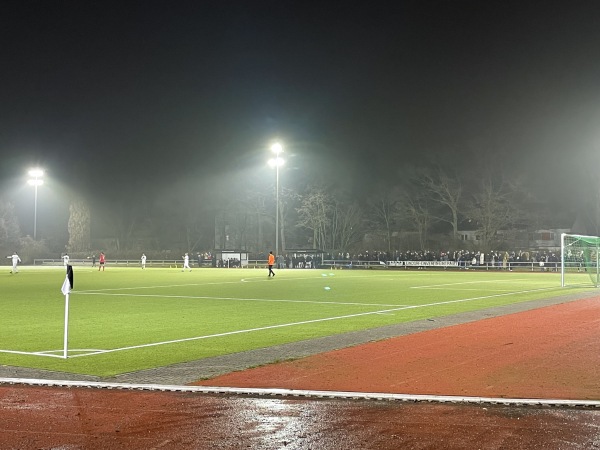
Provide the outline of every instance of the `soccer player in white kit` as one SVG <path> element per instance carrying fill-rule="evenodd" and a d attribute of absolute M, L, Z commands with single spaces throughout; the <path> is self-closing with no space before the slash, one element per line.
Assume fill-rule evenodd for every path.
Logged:
<path fill-rule="evenodd" d="M 7 257 L 8 259 L 12 258 L 12 271 L 9 273 L 14 273 L 12 274 L 18 273 L 18 268 L 17 266 L 20 261 L 21 263 L 21 260 L 17 253 L 15 252 L 14 251 L 13 255 Z"/>
<path fill-rule="evenodd" d="M 184 269 L 189 269 L 191 272 L 191 269 L 189 265 L 189 257 L 188 253 L 185 253 L 184 257 L 183 255 L 184 262 L 182 271 L 186 270 Z"/>
<path fill-rule="evenodd" d="M 146 258 L 147 259 L 145 254 L 142 254 L 141 259 L 141 263 L 142 269 L 145 269 L 146 262 Z"/>
<path fill-rule="evenodd" d="M 69 262 L 69 255 L 67 254 L 66 253 L 63 257 L 64 267 L 66 268 L 68 266 Z"/>

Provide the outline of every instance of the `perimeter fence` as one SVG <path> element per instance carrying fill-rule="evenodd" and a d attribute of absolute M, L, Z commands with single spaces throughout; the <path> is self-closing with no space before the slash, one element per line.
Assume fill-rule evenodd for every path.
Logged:
<path fill-rule="evenodd" d="M 327 259 L 318 263 L 314 261 L 301 267 L 295 267 L 280 265 L 278 269 L 320 269 L 343 270 L 378 269 L 428 270 L 469 270 L 500 271 L 561 272 L 561 262 L 549 262 L 523 261 L 502 263 L 486 262 L 474 264 L 464 261 L 373 261 L 337 259 Z M 179 268 L 183 266 L 183 260 L 176 260 L 159 259 L 146 261 L 146 267 Z M 246 260 L 242 265 L 236 264 L 235 266 L 221 265 L 220 268 L 246 268 L 265 269 L 267 265 L 267 260 Z M 110 260 L 106 259 L 106 266 L 129 267 L 141 267 L 141 260 L 119 259 Z M 34 266 L 64 266 L 63 259 L 34 259 Z M 98 262 L 91 259 L 74 259 L 69 260 L 70 265 L 85 267 L 98 267 Z M 581 263 L 573 262 L 565 262 L 565 268 L 584 271 Z M 203 261 L 200 266 L 196 261 L 190 263 L 191 267 L 213 267 L 212 261 Z"/>

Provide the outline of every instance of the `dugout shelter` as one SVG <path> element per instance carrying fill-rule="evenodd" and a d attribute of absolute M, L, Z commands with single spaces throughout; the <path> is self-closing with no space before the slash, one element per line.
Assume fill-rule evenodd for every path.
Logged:
<path fill-rule="evenodd" d="M 245 251 L 231 250 L 215 250 L 213 254 L 213 267 L 247 267 L 249 258 L 249 252 Z"/>

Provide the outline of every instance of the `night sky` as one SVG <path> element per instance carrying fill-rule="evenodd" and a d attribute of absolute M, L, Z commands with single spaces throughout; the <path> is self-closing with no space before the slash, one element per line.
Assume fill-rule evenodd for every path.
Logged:
<path fill-rule="evenodd" d="M 160 1 L 84 2 L 19 0 L 3 2 L 0 36 L 2 59 L 0 91 L 0 183 L 5 196 L 24 180 L 26 169 L 37 163 L 45 168 L 49 179 L 60 180 L 64 188 L 84 189 L 100 197 L 141 185 L 150 193 L 181 180 L 216 176 L 255 166 L 271 177 L 264 165 L 270 141 L 280 138 L 301 172 L 325 168 L 351 182 L 394 181 L 403 167 L 426 160 L 465 163 L 473 154 L 501 156 L 508 171 L 526 169 L 540 182 L 554 185 L 548 192 L 570 191 L 577 166 L 568 161 L 588 162 L 600 149 L 600 1 L 374 1 L 370 2 L 250 1 Z"/>

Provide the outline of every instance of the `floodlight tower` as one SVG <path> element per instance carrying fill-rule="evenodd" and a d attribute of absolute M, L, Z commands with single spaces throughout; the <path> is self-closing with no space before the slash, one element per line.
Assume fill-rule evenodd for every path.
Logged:
<path fill-rule="evenodd" d="M 35 168 L 28 171 L 30 178 L 28 181 L 28 185 L 34 186 L 34 224 L 33 237 L 35 241 L 37 238 L 37 208 L 38 186 L 43 185 L 43 179 L 44 171 L 39 168 Z"/>
<path fill-rule="evenodd" d="M 283 151 L 283 146 L 278 142 L 271 145 L 271 150 L 275 155 L 275 157 L 270 159 L 268 162 L 271 167 L 275 167 L 276 171 L 276 223 L 275 227 L 276 229 L 275 252 L 275 256 L 278 257 L 279 253 L 279 186 L 280 181 L 279 172 L 279 167 L 284 164 L 284 159 L 280 156 Z"/>

